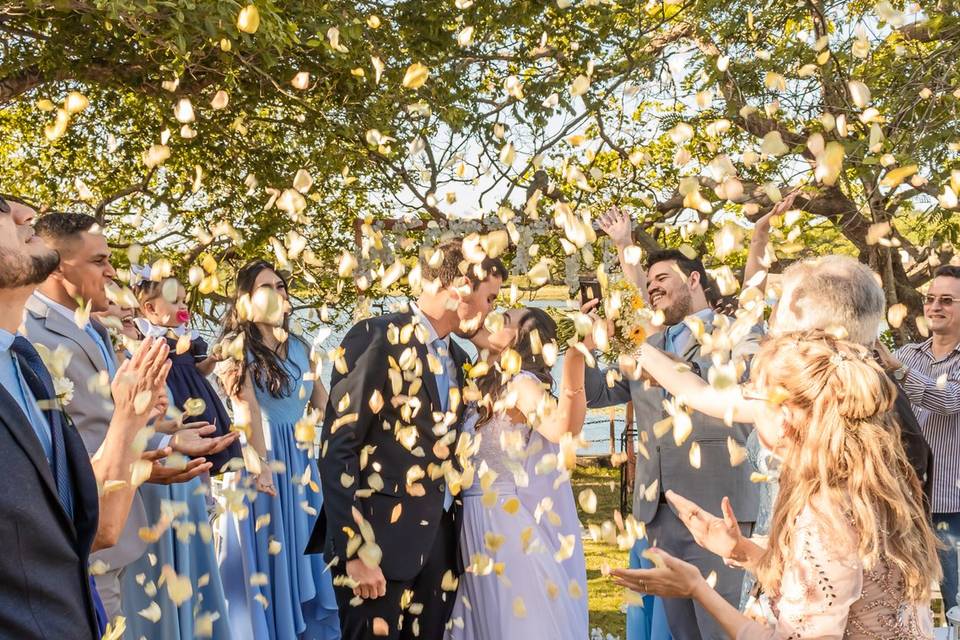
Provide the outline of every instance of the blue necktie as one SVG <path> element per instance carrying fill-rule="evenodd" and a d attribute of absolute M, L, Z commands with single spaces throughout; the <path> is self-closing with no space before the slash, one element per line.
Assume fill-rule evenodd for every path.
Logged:
<path fill-rule="evenodd" d="M 108 345 L 104 343 L 104 339 L 98 331 L 93 326 L 89 321 L 84 328 L 85 333 L 91 338 L 103 357 L 111 380 L 114 378 L 116 371 L 116 363 Z"/>
<path fill-rule="evenodd" d="M 664 344 L 664 350 L 670 353 L 677 354 L 677 346 L 675 342 L 676 339 L 684 329 L 684 325 L 682 322 L 671 326 L 667 329 Z"/>
<path fill-rule="evenodd" d="M 10 350 L 19 358 L 21 363 L 25 364 L 34 376 L 24 376 L 32 394 L 38 403 L 45 407 L 44 411 L 51 434 L 54 460 L 53 471 L 59 499 L 72 521 L 73 518 L 73 498 L 62 428 L 62 417 L 59 410 L 50 405 L 51 400 L 55 397 L 53 381 L 37 351 L 29 341 L 22 336 L 16 336 Z"/>
<path fill-rule="evenodd" d="M 449 404 L 449 394 L 452 377 L 455 373 L 454 371 L 455 365 L 449 353 L 449 347 L 443 340 L 439 338 L 433 341 L 432 345 L 442 368 L 442 373 L 435 374 L 435 378 L 441 401 L 441 409 L 446 412 Z M 443 507 L 445 511 L 448 511 L 454 502 L 454 498 L 448 486 L 445 486 Z"/>
<path fill-rule="evenodd" d="M 447 346 L 441 338 L 433 341 L 432 345 L 442 369 L 442 373 L 435 374 L 435 378 L 438 392 L 440 397 L 441 409 L 446 412 L 448 406 L 449 400 L 451 361 Z"/>

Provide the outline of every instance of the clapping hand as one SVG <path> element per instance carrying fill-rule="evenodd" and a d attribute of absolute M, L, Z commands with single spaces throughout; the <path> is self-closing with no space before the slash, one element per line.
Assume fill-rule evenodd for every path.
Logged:
<path fill-rule="evenodd" d="M 208 437 L 217 431 L 215 425 L 204 422 L 185 423 L 182 428 L 175 432 L 171 440 L 171 445 L 174 450 L 187 456 L 195 458 L 214 454 L 224 450 L 239 438 L 239 432 L 234 431 L 220 437 Z"/>
<path fill-rule="evenodd" d="M 151 474 L 146 482 L 166 485 L 186 482 L 207 472 L 211 469 L 212 463 L 208 462 L 203 458 L 196 458 L 191 460 L 182 468 L 169 467 L 162 464 L 161 460 L 171 454 L 172 450 L 168 447 L 161 449 L 146 451 L 141 455 L 142 459 L 152 462 Z"/>
<path fill-rule="evenodd" d="M 130 359 L 124 361 L 118 369 L 111 386 L 111 390 L 115 405 L 115 416 L 120 418 L 128 428 L 139 430 L 148 422 L 161 395 L 165 395 L 166 380 L 171 364 L 168 358 L 169 348 L 164 339 L 146 338 Z"/>
<path fill-rule="evenodd" d="M 697 504 L 669 490 L 666 493 L 666 498 L 676 511 L 681 520 L 691 533 L 698 545 L 729 562 L 742 561 L 740 549 L 745 539 L 742 535 L 739 525 L 728 498 L 724 497 L 721 504 L 723 514 L 721 518 L 701 509 Z"/>
<path fill-rule="evenodd" d="M 648 551 L 656 567 L 649 569 L 615 569 L 611 571 L 612 580 L 618 585 L 636 592 L 670 598 L 688 598 L 692 596 L 697 587 L 706 583 L 698 568 L 693 565 L 676 558 L 661 550 L 652 548 Z"/>
<path fill-rule="evenodd" d="M 625 247 L 633 243 L 632 230 L 632 221 L 628 213 L 615 206 L 613 206 L 598 219 L 600 229 L 604 231 L 617 247 Z"/>
<path fill-rule="evenodd" d="M 156 423 L 163 420 L 167 414 L 169 409 L 169 399 L 166 393 L 160 393 L 157 397 L 148 417 L 148 423 Z"/>

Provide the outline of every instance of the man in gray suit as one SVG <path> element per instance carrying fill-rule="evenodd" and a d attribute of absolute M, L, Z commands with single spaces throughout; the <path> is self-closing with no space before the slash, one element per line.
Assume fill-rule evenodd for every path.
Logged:
<path fill-rule="evenodd" d="M 743 572 L 726 566 L 721 559 L 699 547 L 665 499 L 665 492 L 671 490 L 718 514 L 722 498 L 729 497 L 735 512 L 750 520 L 741 523 L 742 530 L 749 535 L 758 508 L 759 492 L 750 479 L 750 464 L 731 465 L 727 440 L 731 437 L 740 448 L 744 446 L 752 427 L 740 424 L 729 427 L 720 420 L 695 413 L 691 413 L 692 433 L 678 446 L 670 433 L 659 439 L 654 432 L 654 425 L 667 416 L 663 402 L 669 398 L 661 388 L 625 377 L 608 387 L 605 372 L 588 368 L 585 383 L 588 405 L 597 408 L 632 402 L 640 435 L 641 453 L 638 457 L 634 493 L 633 517 L 646 525 L 647 540 L 638 541 L 638 547 L 656 546 L 698 567 L 705 576 L 716 573 L 716 590 L 735 607 L 739 603 Z M 663 330 L 647 339 L 649 344 L 673 354 L 705 379 L 712 365 L 711 357 L 702 355 L 700 344 L 683 319 L 692 316 L 704 324 L 707 334 L 712 330 L 715 314 L 708 301 L 706 290 L 710 285 L 702 262 L 673 249 L 652 254 L 647 262 L 646 289 L 652 308 L 663 312 L 665 319 Z M 664 599 L 664 606 L 673 637 L 679 640 L 722 639 L 726 636 L 710 615 L 689 599 Z M 699 469 L 691 465 L 691 448 L 699 447 Z M 745 349 L 741 344 L 734 354 Z M 755 343 L 758 335 L 747 340 Z"/>
<path fill-rule="evenodd" d="M 32 343 L 42 345 L 53 351 L 61 345 L 70 351 L 71 357 L 64 374 L 73 384 L 73 397 L 64 409 L 77 428 L 90 456 L 101 447 L 114 412 L 114 404 L 110 392 L 110 382 L 118 367 L 110 336 L 102 325 L 89 318 L 89 312 L 106 311 L 108 302 L 105 288 L 116 275 L 110 261 L 110 248 L 92 216 L 73 213 L 52 213 L 38 219 L 34 230 L 49 246 L 60 254 L 60 264 L 28 300 L 24 319 L 24 334 Z M 91 555 L 91 567 L 102 572 L 94 577 L 109 619 L 122 614 L 119 576 L 126 566 L 144 554 L 147 544 L 139 537 L 139 529 L 151 525 L 138 492 L 134 499 L 125 527 L 116 545 Z M 223 449 L 236 439 L 237 434 L 216 438 L 202 438 L 213 427 L 192 423 L 174 436 L 158 436 L 150 441 L 149 447 L 157 450 L 152 457 L 159 459 L 171 448 L 194 458 L 183 468 L 167 467 L 155 462 L 149 482 L 166 483 L 185 482 L 209 470 L 210 465 L 201 457 Z"/>

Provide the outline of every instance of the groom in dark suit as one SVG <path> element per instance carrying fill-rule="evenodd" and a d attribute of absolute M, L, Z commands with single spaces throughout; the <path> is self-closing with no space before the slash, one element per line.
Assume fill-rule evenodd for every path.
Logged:
<path fill-rule="evenodd" d="M 58 266 L 60 256 L 32 232 L 33 208 L 0 197 L 0 461 L 5 475 L 0 488 L 0 607 L 0 638 L 23 640 L 63 638 L 89 640 L 101 637 L 88 571 L 89 552 L 115 544 L 128 514 L 135 489 L 131 482 L 131 464 L 140 457 L 133 444 L 138 432 L 147 424 L 148 411 L 136 412 L 134 398 L 145 392 L 149 407 L 162 389 L 168 350 L 165 344 L 147 345 L 121 371 L 113 387 L 116 404 L 112 422 L 93 466 L 78 432 L 60 409 L 53 380 L 33 345 L 18 332 L 26 302 L 35 288 Z M 99 496 L 97 482 L 115 487 Z"/>
<path fill-rule="evenodd" d="M 333 567 L 343 639 L 348 640 L 376 637 L 428 640 L 441 639 L 455 596 L 461 504 L 457 482 L 459 465 L 454 457 L 464 403 L 460 393 L 467 354 L 449 338 L 452 332 L 467 338 L 478 331 L 494 303 L 507 272 L 499 260 L 486 258 L 478 264 L 465 261 L 461 241 L 446 243 L 421 257 L 423 292 L 405 311 L 368 319 L 354 325 L 341 342 L 341 357 L 336 361 L 323 428 L 320 463 L 324 505 L 306 552 L 322 552 Z"/>

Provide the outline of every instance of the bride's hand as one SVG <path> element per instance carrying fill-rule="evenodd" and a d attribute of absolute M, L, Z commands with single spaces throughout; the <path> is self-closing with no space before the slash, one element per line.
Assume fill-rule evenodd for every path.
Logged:
<path fill-rule="evenodd" d="M 601 301 L 598 299 L 591 299 L 580 307 L 580 312 L 590 317 L 594 325 L 598 322 L 605 322 L 596 314 Z M 582 343 L 587 350 L 594 351 L 597 347 L 596 343 L 593 336 L 593 331 L 582 337 Z M 608 335 L 612 335 L 612 328 L 608 326 Z"/>
<path fill-rule="evenodd" d="M 695 503 L 669 490 L 666 493 L 666 498 L 676 511 L 679 517 L 691 533 L 698 545 L 726 560 L 739 561 L 739 550 L 744 540 L 739 525 L 728 498 L 724 497 L 721 506 L 724 518 L 719 518 L 708 512 L 703 510 Z"/>

